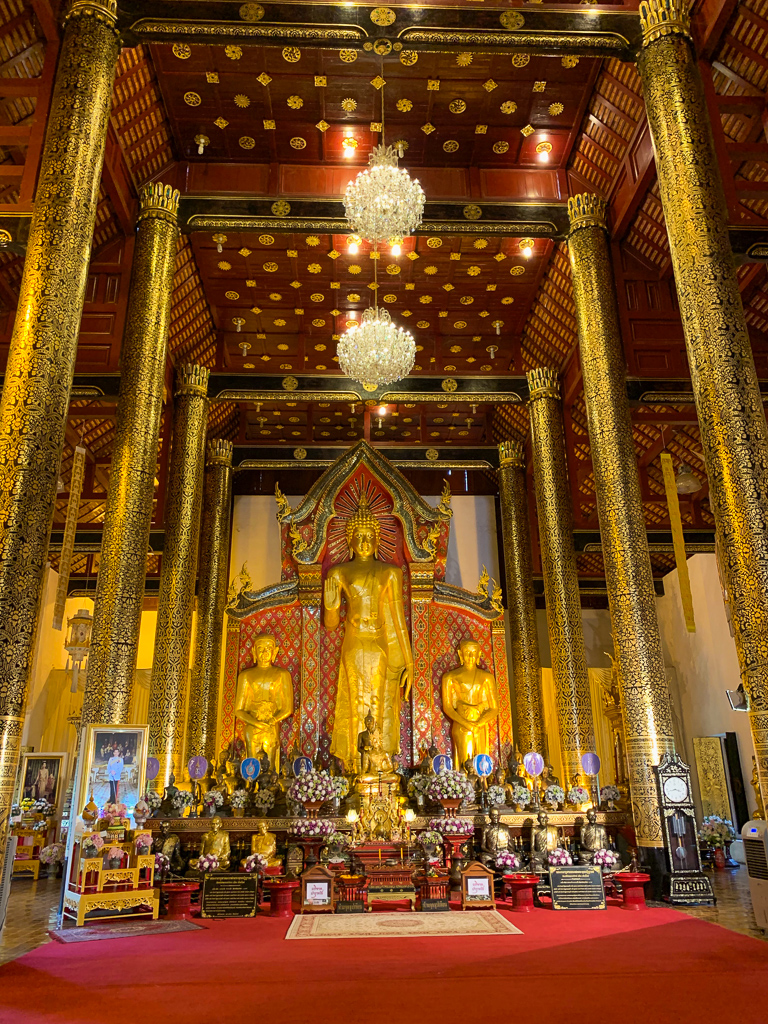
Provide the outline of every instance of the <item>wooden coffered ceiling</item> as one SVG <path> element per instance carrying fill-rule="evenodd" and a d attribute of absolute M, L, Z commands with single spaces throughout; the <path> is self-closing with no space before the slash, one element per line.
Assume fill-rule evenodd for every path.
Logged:
<path fill-rule="evenodd" d="M 665 449 L 702 479 L 702 489 L 680 504 L 691 544 L 711 544 L 713 523 L 665 229 L 639 79 L 634 64 L 609 56 L 489 52 L 389 52 L 275 45 L 228 39 L 214 45 L 131 32 L 120 57 L 99 204 L 54 533 L 62 528 L 73 448 L 81 440 L 89 452 L 81 520 L 79 578 L 93 577 L 109 478 L 119 364 L 138 190 L 151 179 L 179 186 L 192 217 L 179 240 L 173 297 L 166 405 L 159 456 L 150 578 L 159 572 L 170 427 L 173 365 L 194 360 L 212 369 L 220 397 L 210 405 L 209 434 L 234 440 L 238 459 L 250 461 L 237 485 L 249 493 L 273 488 L 274 474 L 262 468 L 281 453 L 305 448 L 308 466 L 363 435 L 408 463 L 429 448 L 474 468 L 451 476 L 454 490 L 493 491 L 493 448 L 501 439 L 528 435 L 525 401 L 496 401 L 494 388 L 525 399 L 524 373 L 535 366 L 554 366 L 563 376 L 565 426 L 581 586 L 600 588 L 603 571 L 567 249 L 562 239 L 562 209 L 570 193 L 595 190 L 608 200 L 635 443 L 656 576 L 673 567 L 659 457 Z M 695 0 L 694 26 L 733 227 L 754 230 L 766 226 L 767 172 L 768 0 Z M 0 218 L 18 243 L 0 250 L 0 353 L 7 351 L 23 264 L 23 249 L 58 46 L 57 16 L 48 0 L 8 0 L 0 6 Z M 339 216 L 339 196 L 383 136 L 406 144 L 402 163 L 426 190 L 432 227 L 405 241 L 400 257 L 362 245 L 353 256 Z M 418 352 L 409 401 L 345 394 L 335 352 L 337 337 L 370 303 L 376 282 L 379 302 L 416 337 Z M 740 257 L 739 278 L 759 374 L 768 381 L 768 278 L 764 264 Z M 551 8 L 512 3 L 529 21 L 573 13 L 580 27 L 638 6 L 561 4 Z M 338 391 L 308 400 L 273 392 L 287 373 Z M 499 23 L 491 5 L 465 0 L 454 17 Z M 281 199 L 304 214 L 279 224 L 261 209 Z M 460 382 L 456 395 L 425 394 L 447 376 Z M 407 469 L 426 489 L 443 478 L 436 471 Z M 552 225 L 521 230 L 548 203 Z M 143 14 L 142 0 L 129 0 L 125 24 Z M 207 214 L 243 213 L 217 229 Z M 463 214 L 468 206 L 486 210 L 480 224 Z M 150 12 L 161 19 L 174 5 L 166 0 Z M 306 484 L 321 470 L 309 467 L 295 478 Z M 520 251 L 523 238 L 534 240 L 530 259 Z M 738 252 L 747 252 L 751 235 L 738 238 Z"/>

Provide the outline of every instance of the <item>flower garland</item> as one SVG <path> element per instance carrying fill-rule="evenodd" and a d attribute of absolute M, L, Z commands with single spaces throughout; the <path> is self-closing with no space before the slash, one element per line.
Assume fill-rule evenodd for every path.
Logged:
<path fill-rule="evenodd" d="M 594 852 L 592 860 L 592 864 L 602 867 L 613 867 L 619 860 L 618 856 L 613 850 L 607 849 L 601 849 Z"/>
<path fill-rule="evenodd" d="M 721 846 L 730 842 L 736 838 L 736 832 L 732 822 L 717 815 L 704 816 L 699 833 L 699 837 L 702 841 L 714 846 Z"/>
<path fill-rule="evenodd" d="M 565 800 L 565 792 L 561 786 L 557 785 L 551 785 L 544 791 L 544 800 L 551 805 L 555 806 L 564 802 Z"/>
<path fill-rule="evenodd" d="M 419 845 L 424 846 L 431 845 L 442 846 L 444 842 L 444 838 L 442 833 L 431 827 L 417 834 L 416 840 Z"/>
<path fill-rule="evenodd" d="M 232 794 L 230 798 L 230 804 L 233 809 L 240 809 L 244 808 L 247 802 L 248 794 L 246 790 L 242 789 L 237 789 Z"/>
<path fill-rule="evenodd" d="M 517 783 L 512 788 L 511 798 L 513 803 L 517 806 L 523 807 L 528 806 L 531 800 L 531 796 L 527 787 L 521 784 Z"/>
<path fill-rule="evenodd" d="M 567 802 L 574 805 L 586 803 L 590 801 L 590 794 L 583 786 L 575 785 L 568 790 L 567 797 Z"/>
<path fill-rule="evenodd" d="M 428 830 L 434 830 L 443 834 L 471 834 L 474 830 L 474 824 L 472 820 L 468 818 L 456 817 L 446 817 L 444 818 L 434 818 L 429 820 L 428 825 Z"/>
<path fill-rule="evenodd" d="M 498 785 L 493 785 L 488 788 L 487 794 L 488 802 L 493 806 L 505 804 L 506 796 L 505 791 L 503 787 Z"/>
<path fill-rule="evenodd" d="M 202 854 L 199 858 L 197 864 L 197 870 L 201 873 L 210 873 L 216 871 L 219 867 L 219 858 L 213 854 Z"/>
<path fill-rule="evenodd" d="M 329 773 L 313 769 L 302 773 L 292 782 L 288 792 L 289 797 L 294 801 L 303 803 L 312 802 L 324 802 L 334 797 L 334 788 Z"/>
<path fill-rule="evenodd" d="M 333 822 L 323 819 L 300 819 L 292 824 L 291 828 L 291 832 L 296 835 L 305 838 L 327 838 L 333 835 L 335 831 L 335 826 Z"/>
<path fill-rule="evenodd" d="M 520 862 L 517 856 L 510 851 L 499 851 L 495 857 L 496 868 L 517 870 L 520 866 Z"/>
<path fill-rule="evenodd" d="M 601 801 L 616 801 L 621 798 L 621 794 L 618 788 L 614 785 L 606 785 L 601 788 L 600 793 L 600 797 Z"/>
<path fill-rule="evenodd" d="M 261 874 L 265 872 L 268 865 L 267 858 L 257 852 L 249 855 L 244 862 L 245 871 L 250 874 L 256 873 Z"/>
<path fill-rule="evenodd" d="M 468 801 L 474 796 L 474 788 L 463 773 L 455 770 L 445 770 L 430 778 L 426 791 L 427 796 L 432 800 L 438 802 L 442 800 L 455 800 Z"/>
<path fill-rule="evenodd" d="M 548 866 L 564 866 L 571 865 L 573 862 L 571 856 L 565 849 L 557 848 L 549 853 L 547 860 Z"/>
<path fill-rule="evenodd" d="M 64 861 L 65 849 L 63 843 L 54 843 L 43 848 L 40 853 L 39 859 L 42 864 L 48 865 L 61 863 Z"/>

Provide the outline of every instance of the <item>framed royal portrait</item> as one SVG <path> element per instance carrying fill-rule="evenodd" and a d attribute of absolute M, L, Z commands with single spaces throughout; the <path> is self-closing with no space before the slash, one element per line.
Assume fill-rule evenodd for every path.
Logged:
<path fill-rule="evenodd" d="M 68 754 L 64 752 L 30 752 L 23 755 L 20 777 L 19 799 L 45 800 L 56 807 L 57 813 L 61 808 L 67 783 L 66 773 Z"/>
<path fill-rule="evenodd" d="M 145 789 L 148 734 L 148 726 L 132 725 L 109 725 L 91 724 L 84 729 L 81 741 L 81 757 L 78 778 L 76 814 L 80 814 L 92 795 L 94 801 L 100 810 L 108 803 L 125 804 L 127 817 L 132 817 L 134 806 Z"/>

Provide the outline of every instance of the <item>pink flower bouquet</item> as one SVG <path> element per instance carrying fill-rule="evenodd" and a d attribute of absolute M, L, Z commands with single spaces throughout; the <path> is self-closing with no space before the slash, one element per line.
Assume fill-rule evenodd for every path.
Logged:
<path fill-rule="evenodd" d="M 197 864 L 197 870 L 202 874 L 214 872 L 219 868 L 219 858 L 213 854 L 202 854 L 199 858 Z"/>
<path fill-rule="evenodd" d="M 573 861 L 570 855 L 565 849 L 557 848 L 549 853 L 547 860 L 549 867 L 556 867 L 572 865 Z"/>

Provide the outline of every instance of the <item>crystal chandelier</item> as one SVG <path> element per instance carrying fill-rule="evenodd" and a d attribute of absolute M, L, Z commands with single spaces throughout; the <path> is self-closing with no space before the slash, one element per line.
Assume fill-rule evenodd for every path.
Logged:
<path fill-rule="evenodd" d="M 398 167 L 398 157 L 395 148 L 382 144 L 374 148 L 369 159 L 369 168 L 361 172 L 356 179 L 348 184 L 344 197 L 345 213 L 353 231 L 370 242 L 375 243 L 411 235 L 421 224 L 425 201 L 425 195 L 418 181 L 410 178 L 407 171 Z"/>
<path fill-rule="evenodd" d="M 341 369 L 350 378 L 364 384 L 381 385 L 391 383 L 407 376 L 414 364 L 416 351 L 414 339 L 410 333 L 392 324 L 388 310 L 379 310 L 377 305 L 363 312 L 360 324 L 348 329 L 338 343 L 337 352 Z"/>

